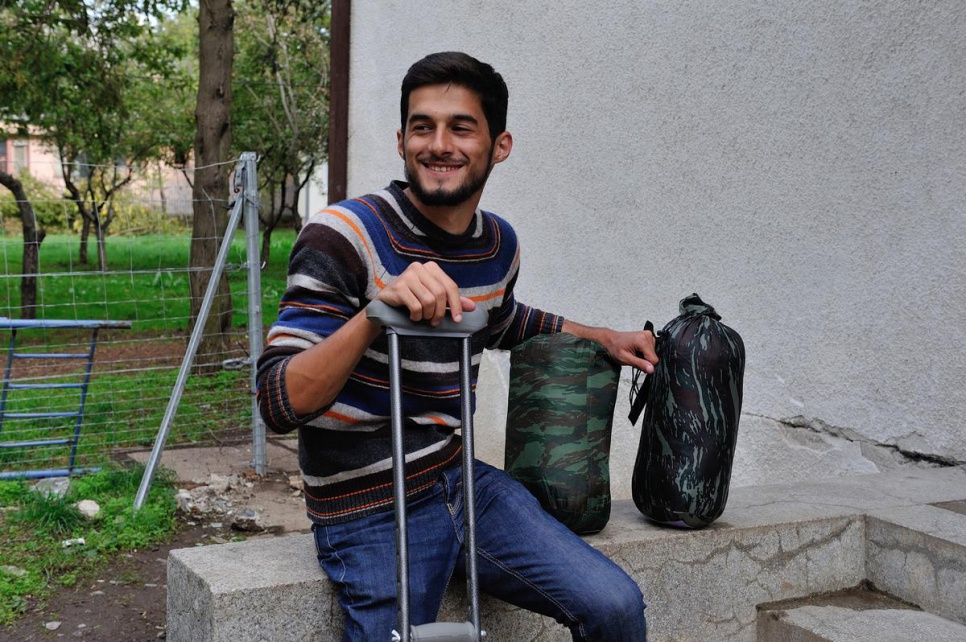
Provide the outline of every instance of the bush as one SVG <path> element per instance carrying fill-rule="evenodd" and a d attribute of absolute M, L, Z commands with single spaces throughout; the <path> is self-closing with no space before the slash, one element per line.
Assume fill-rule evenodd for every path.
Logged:
<path fill-rule="evenodd" d="M 70 228 L 70 223 L 75 214 L 74 205 L 68 201 L 63 199 L 61 194 L 56 188 L 33 177 L 27 171 L 16 176 L 23 186 L 24 191 L 33 208 L 38 228 L 43 229 L 50 233 L 64 232 Z M 6 221 L 16 220 L 19 224 L 21 219 L 19 207 L 13 195 L 9 190 L 3 189 L 0 193 L 0 216 Z"/>
<path fill-rule="evenodd" d="M 148 206 L 122 191 L 115 198 L 114 206 L 115 212 L 115 217 L 109 229 L 109 233 L 115 235 L 167 235 L 180 234 L 190 230 L 186 219 L 165 214 L 155 207 Z"/>

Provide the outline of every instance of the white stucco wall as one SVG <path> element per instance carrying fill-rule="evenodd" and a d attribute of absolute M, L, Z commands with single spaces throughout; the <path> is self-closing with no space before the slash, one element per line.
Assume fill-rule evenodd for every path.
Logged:
<path fill-rule="evenodd" d="M 744 408 L 733 484 L 870 472 L 897 464 L 884 444 L 931 456 L 966 462 L 966 73 L 966 4 L 952 0 L 934 2 L 809 0 L 794 3 L 674 1 L 576 2 L 353 0 L 348 193 L 370 191 L 403 174 L 395 150 L 399 83 L 410 63 L 430 52 L 458 48 L 495 65 L 510 87 L 509 125 L 515 141 L 512 157 L 494 171 L 482 205 L 513 222 L 524 245 L 520 299 L 586 323 L 636 330 L 649 318 L 660 326 L 677 314 L 678 299 L 697 291 L 744 337 L 747 351 Z M 495 463 L 502 462 L 501 356 L 486 362 L 478 451 Z M 639 434 L 628 424 L 622 389 L 612 452 L 614 495 L 626 496 Z"/>

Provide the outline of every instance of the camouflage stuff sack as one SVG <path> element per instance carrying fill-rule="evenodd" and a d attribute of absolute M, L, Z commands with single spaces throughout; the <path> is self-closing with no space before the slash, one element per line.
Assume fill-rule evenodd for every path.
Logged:
<path fill-rule="evenodd" d="M 652 373 L 638 386 L 641 372 L 635 370 L 630 419 L 633 425 L 643 408 L 642 434 L 632 479 L 632 497 L 638 509 L 651 520 L 668 525 L 695 528 L 707 526 L 722 514 L 727 500 L 742 400 L 742 387 L 745 356 L 743 343 L 738 333 L 720 321 L 721 317 L 695 293 L 680 302 L 680 315 L 668 323 L 657 336 L 656 352 L 660 360 Z"/>
<path fill-rule="evenodd" d="M 562 333 L 535 337 L 514 348 L 511 353 L 510 384 L 505 455 L 505 470 L 528 488 L 546 510 L 577 534 L 592 534 L 604 528 L 610 515 L 609 455 L 613 414 L 618 387 L 619 367 L 610 361 L 604 349 L 597 343 Z"/>

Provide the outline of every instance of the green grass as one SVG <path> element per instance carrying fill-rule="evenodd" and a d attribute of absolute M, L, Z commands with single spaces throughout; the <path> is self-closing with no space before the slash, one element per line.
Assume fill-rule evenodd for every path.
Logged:
<path fill-rule="evenodd" d="M 188 277 L 190 234 L 107 238 L 108 273 L 98 273 L 93 255 L 88 265 L 77 264 L 78 237 L 66 235 L 49 235 L 42 243 L 38 289 L 39 318 L 132 320 L 131 330 L 110 331 L 110 341 L 131 341 L 133 345 L 168 345 L 178 357 L 186 347 L 189 314 Z M 118 450 L 152 446 L 177 376 L 177 368 L 118 364 L 114 373 L 99 347 L 90 384 L 75 466 L 97 466 Z M 247 368 L 189 376 L 167 444 L 216 443 L 227 433 L 239 434 L 252 421 Z M 274 319 L 279 298 L 285 288 L 287 261 L 295 235 L 291 229 L 274 232 L 269 265 L 261 272 L 263 320 L 258 332 Z M 22 244 L 19 238 L 0 238 L 0 284 L 0 306 L 6 293 L 6 311 L 0 307 L 0 315 L 18 316 Z M 69 446 L 54 446 L 38 449 L 0 448 L 0 471 L 68 467 Z M 6 412 L 61 412 L 77 410 L 78 397 L 75 392 L 54 393 L 46 391 L 12 393 L 7 401 Z M 69 436 L 73 431 L 73 419 L 37 419 L 12 421 L 4 427 L 3 441 L 26 441 Z M 247 273 L 241 268 L 227 271 L 233 292 L 233 354 L 237 356 L 248 326 Z M 18 335 L 18 346 L 30 345 L 31 351 L 62 350 L 45 344 L 49 340 L 81 347 L 89 338 L 87 331 L 58 331 L 54 335 L 22 330 Z M 245 261 L 245 236 L 240 232 L 233 241 L 228 263 L 238 266 Z M 79 375 L 44 378 L 44 383 L 77 382 Z"/>
<path fill-rule="evenodd" d="M 176 504 L 171 476 L 163 470 L 156 477 L 143 507 L 134 512 L 133 502 L 143 471 L 143 465 L 127 468 L 117 468 L 72 479 L 70 490 L 64 498 L 48 497 L 32 490 L 26 481 L 0 481 L 0 625 L 10 624 L 33 602 L 43 602 L 56 588 L 73 586 L 82 574 L 96 570 L 116 553 L 144 548 L 167 541 L 176 530 Z M 74 505 L 82 499 L 94 500 L 101 508 L 100 514 L 92 519 L 83 516 Z M 85 544 L 65 547 L 63 541 L 84 538 Z"/>
<path fill-rule="evenodd" d="M 178 373 L 175 369 L 104 375 L 92 378 L 88 392 L 81 435 L 77 447 L 75 465 L 81 468 L 100 465 L 118 451 L 152 447 Z M 248 394 L 249 374 L 246 370 L 219 371 L 211 375 L 188 377 L 167 444 L 212 443 L 232 432 L 245 434 L 251 424 L 251 402 Z M 0 470 L 18 470 L 39 468 L 24 462 L 44 462 L 42 468 L 66 468 L 69 463 L 69 445 L 58 445 L 39 448 L 0 448 Z M 31 441 L 72 435 L 74 419 L 42 418 L 7 423 L 5 441 Z M 73 392 L 59 399 L 48 394 L 38 393 L 29 396 L 21 393 L 7 407 L 7 412 L 55 412 L 77 410 L 77 402 Z"/>
<path fill-rule="evenodd" d="M 119 469 L 104 465 L 122 450 L 152 446 L 177 376 L 177 368 L 127 367 L 117 371 L 104 370 L 95 355 L 95 375 L 91 378 L 75 466 L 104 466 L 106 471 L 73 477 L 70 494 L 64 499 L 47 498 L 30 491 L 26 481 L 0 481 L 0 625 L 12 622 L 32 603 L 43 600 L 57 587 L 70 586 L 117 553 L 155 545 L 170 539 L 176 527 L 172 480 L 162 475 L 156 476 L 145 505 L 137 513 L 132 508 L 143 468 Z M 41 246 L 38 288 L 39 318 L 131 320 L 134 326 L 113 340 L 171 341 L 172 350 L 184 350 L 189 315 L 188 282 L 190 235 L 111 237 L 107 240 L 108 272 L 97 271 L 95 243 L 89 245 L 90 264 L 77 264 L 78 237 L 50 234 Z M 248 369 L 190 375 L 166 444 L 214 442 L 250 431 L 251 407 Z M 278 300 L 285 287 L 288 257 L 295 237 L 290 229 L 273 233 L 270 263 L 261 273 L 263 317 L 257 331 L 275 319 Z M 22 246 L 19 236 L 0 237 L 0 316 L 19 317 Z M 26 448 L 0 448 L 0 471 L 68 467 L 68 446 L 36 447 L 25 460 Z M 69 436 L 73 431 L 73 420 L 47 418 L 4 422 L 4 440 L 17 441 Z M 9 397 L 7 412 L 77 410 L 77 396 L 46 391 Z M 248 327 L 247 273 L 238 268 L 227 271 L 233 294 L 233 335 L 242 336 Z M 73 505 L 81 499 L 92 499 L 101 506 L 101 513 L 94 521 L 81 516 Z M 245 238 L 240 232 L 229 251 L 229 262 L 237 267 L 245 261 Z M 58 332 L 58 340 L 83 342 L 85 334 Z M 63 547 L 62 541 L 83 537 L 86 545 Z M 63 381 L 76 381 L 78 376 L 63 374 Z M 45 377 L 45 383 L 60 381 L 59 377 Z M 37 345 L 40 350 L 52 349 L 41 341 Z"/>
<path fill-rule="evenodd" d="M 85 266 L 77 262 L 79 239 L 70 235 L 47 235 L 41 246 L 37 300 L 42 307 L 44 319 L 106 319 L 135 321 L 135 330 L 186 328 L 190 310 L 188 273 L 191 235 L 153 235 L 134 237 L 107 237 L 108 272 L 102 273 L 97 270 L 96 247 L 92 242 L 89 251 L 89 261 Z M 274 320 L 279 298 L 285 288 L 288 256 L 294 239 L 294 231 L 287 229 L 273 232 L 269 262 L 261 274 L 263 325 Z M 6 316 L 18 317 L 23 245 L 20 237 L 0 237 L 0 300 L 6 297 Z M 246 255 L 245 235 L 240 231 L 233 240 L 226 269 L 233 296 L 233 327 L 244 329 L 248 324 Z"/>

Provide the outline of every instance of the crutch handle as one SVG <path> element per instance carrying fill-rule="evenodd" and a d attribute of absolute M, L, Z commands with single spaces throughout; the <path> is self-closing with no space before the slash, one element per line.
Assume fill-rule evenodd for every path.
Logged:
<path fill-rule="evenodd" d="M 460 322 L 456 322 L 447 314 L 437 326 L 433 326 L 424 321 L 415 322 L 410 319 L 405 309 L 393 307 L 381 301 L 375 300 L 367 305 L 366 310 L 367 318 L 393 330 L 403 336 L 464 338 L 482 330 L 488 324 L 488 312 L 480 307 L 472 311 L 464 311 Z"/>

